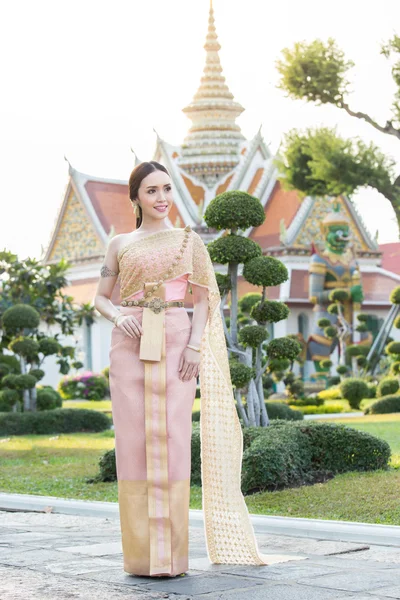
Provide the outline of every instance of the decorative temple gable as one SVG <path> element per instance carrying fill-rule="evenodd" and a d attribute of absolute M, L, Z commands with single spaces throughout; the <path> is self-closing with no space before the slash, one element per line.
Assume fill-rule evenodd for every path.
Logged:
<path fill-rule="evenodd" d="M 321 223 L 323 219 L 331 210 L 330 204 L 322 198 L 318 198 L 313 201 L 311 209 L 296 237 L 292 240 L 291 245 L 296 246 L 301 246 L 310 247 L 312 242 L 317 245 L 324 246 L 324 241 L 321 229 Z M 358 223 L 354 219 L 354 215 L 349 211 L 348 203 L 341 196 L 338 200 L 343 211 L 348 217 L 353 238 L 354 248 L 357 252 L 363 251 L 367 251 L 371 249 L 361 233 Z"/>
<path fill-rule="evenodd" d="M 104 246 L 97 235 L 93 225 L 82 203 L 77 197 L 73 188 L 71 188 L 58 226 L 58 230 L 50 252 L 46 262 L 56 261 L 63 258 L 72 262 L 80 260 L 102 256 L 104 253 Z"/>

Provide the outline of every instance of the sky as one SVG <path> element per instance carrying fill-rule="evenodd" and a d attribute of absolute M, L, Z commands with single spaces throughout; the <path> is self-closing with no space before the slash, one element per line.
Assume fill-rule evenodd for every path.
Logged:
<path fill-rule="evenodd" d="M 141 160 L 152 160 L 156 138 L 154 130 L 169 143 L 181 144 L 191 123 L 182 112 L 198 88 L 205 61 L 204 45 L 208 22 L 209 0 L 74 0 L 5 2 L 1 2 L 0 37 L 0 82 L 0 159 L 1 191 L 0 246 L 21 255 L 39 258 L 48 244 L 68 181 L 68 160 L 76 169 L 94 175 L 127 180 L 134 165 L 133 149 Z M 279 80 L 276 64 L 284 47 L 292 47 L 295 41 L 334 38 L 356 66 L 351 73 L 350 107 L 370 114 L 383 125 L 389 117 L 395 87 L 390 74 L 390 64 L 380 53 L 381 44 L 400 31 L 400 1 L 382 0 L 378 3 L 362 0 L 281 0 L 275 3 L 259 0 L 213 0 L 223 73 L 235 98 L 246 109 L 237 120 L 246 138 L 252 138 L 262 124 L 263 138 L 275 153 L 286 131 L 317 126 L 336 126 L 340 134 L 347 137 L 359 136 L 367 142 L 372 141 L 395 160 L 400 172 L 400 144 L 396 138 L 379 133 L 370 126 L 331 106 L 320 107 L 287 98 L 277 87 Z M 389 202 L 376 192 L 366 189 L 357 194 L 354 201 L 369 231 L 383 243 L 397 240 L 397 229 Z"/>

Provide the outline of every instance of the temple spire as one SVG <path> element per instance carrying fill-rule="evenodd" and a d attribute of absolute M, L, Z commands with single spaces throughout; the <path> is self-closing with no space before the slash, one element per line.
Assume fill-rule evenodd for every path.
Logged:
<path fill-rule="evenodd" d="M 182 110 L 193 123 L 182 145 L 182 152 L 179 162 L 182 169 L 204 181 L 211 187 L 221 176 L 233 169 L 239 161 L 239 145 L 244 138 L 239 127 L 236 123 L 236 118 L 243 112 L 244 108 L 236 102 L 226 83 L 222 71 L 219 54 L 220 46 L 216 32 L 212 0 L 210 0 L 208 30 L 204 47 L 206 51 L 206 61 L 199 87 L 191 103 Z"/>

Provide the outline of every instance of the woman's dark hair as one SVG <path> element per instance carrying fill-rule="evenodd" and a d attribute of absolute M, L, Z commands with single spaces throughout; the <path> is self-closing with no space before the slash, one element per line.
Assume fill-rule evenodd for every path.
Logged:
<path fill-rule="evenodd" d="M 136 166 L 131 173 L 129 179 L 129 196 L 132 203 L 138 196 L 138 191 L 142 181 L 151 173 L 157 171 L 157 170 L 162 171 L 169 175 L 168 170 L 161 164 L 155 161 L 151 161 L 147 162 L 143 162 Z M 138 228 L 142 221 L 142 210 L 138 205 L 139 213 L 136 222 L 136 228 Z"/>

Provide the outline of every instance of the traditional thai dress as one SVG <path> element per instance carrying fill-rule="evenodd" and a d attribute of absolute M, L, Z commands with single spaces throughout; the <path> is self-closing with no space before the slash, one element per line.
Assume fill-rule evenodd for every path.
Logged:
<path fill-rule="evenodd" d="M 121 531 L 125 571 L 132 574 L 156 576 L 180 574 L 188 570 L 188 523 L 190 484 L 192 409 L 196 387 L 196 378 L 186 381 L 179 379 L 179 361 L 191 335 L 191 320 L 183 305 L 163 307 L 163 303 L 184 300 L 187 284 L 202 286 L 208 290 L 208 319 L 201 342 L 200 383 L 201 403 L 201 461 L 203 506 L 208 557 L 214 563 L 259 565 L 290 560 L 296 557 L 264 556 L 259 553 L 241 489 L 242 433 L 235 406 L 220 307 L 221 300 L 211 259 L 201 237 L 189 227 L 163 230 L 131 243 L 121 249 L 118 255 L 122 314 L 134 315 L 143 326 L 144 334 L 139 338 L 131 338 L 118 328 L 113 328 L 110 355 L 110 383 L 115 440 Z M 151 306 L 139 305 L 147 301 Z"/>

